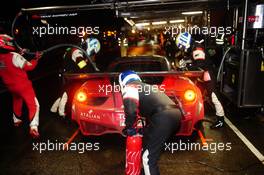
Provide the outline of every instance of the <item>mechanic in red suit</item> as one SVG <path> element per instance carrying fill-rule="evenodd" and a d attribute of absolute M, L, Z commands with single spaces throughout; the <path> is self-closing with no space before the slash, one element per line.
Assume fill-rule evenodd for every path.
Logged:
<path fill-rule="evenodd" d="M 84 53 L 80 50 L 76 48 L 67 48 L 65 53 L 63 57 L 63 66 L 60 71 L 60 75 L 62 83 L 61 84 L 62 88 L 61 89 L 60 96 L 56 99 L 51 108 L 50 111 L 54 113 L 58 112 L 59 116 L 65 117 L 67 113 L 71 112 L 66 110 L 71 108 L 71 102 L 78 83 L 71 81 L 67 80 L 64 76 L 65 73 L 84 73 L 93 72 L 94 70 L 89 62 L 88 58 L 85 57 Z M 100 48 L 100 42 L 95 38 L 87 38 L 81 43 L 81 47 L 85 50 L 90 57 L 92 61 L 95 61 L 95 54 L 99 52 Z"/>
<path fill-rule="evenodd" d="M 5 35 L 0 35 L 0 76 L 10 92 L 12 93 L 13 101 L 13 120 L 15 126 L 19 126 L 22 122 L 21 118 L 22 112 L 22 107 L 23 101 L 25 102 L 29 112 L 30 130 L 30 135 L 34 138 L 39 137 L 38 127 L 39 123 L 39 104 L 32 86 L 31 82 L 28 78 L 26 71 L 31 71 L 36 67 L 38 60 L 42 55 L 38 52 L 36 54 L 36 58 L 29 62 L 21 55 L 15 52 L 17 48 L 13 44 L 13 38 L 9 36 L 4 34 Z"/>
<path fill-rule="evenodd" d="M 170 98 L 164 93 L 156 89 L 152 88 L 152 86 L 148 84 L 143 83 L 138 75 L 133 71 L 123 71 L 119 76 L 119 82 L 121 89 L 123 100 L 125 116 L 126 116 L 125 123 L 126 127 L 122 130 L 124 135 L 135 135 L 135 128 L 137 124 L 137 120 L 139 115 L 144 118 L 146 118 L 146 125 L 144 129 L 143 136 L 143 150 L 142 159 L 144 171 L 142 171 L 142 174 L 149 175 L 160 175 L 159 169 L 157 164 L 166 140 L 179 129 L 182 112 Z M 150 93 L 138 89 L 150 89 Z"/>

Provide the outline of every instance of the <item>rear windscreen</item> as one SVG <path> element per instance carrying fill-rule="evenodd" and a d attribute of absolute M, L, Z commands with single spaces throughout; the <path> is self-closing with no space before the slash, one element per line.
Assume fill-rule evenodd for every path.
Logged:
<path fill-rule="evenodd" d="M 163 80 L 164 82 L 165 77 L 163 76 L 140 76 L 140 77 L 142 81 L 142 82 L 152 85 L 158 85 L 162 84 Z M 119 84 L 118 77 L 112 77 L 110 80 L 112 84 Z"/>
<path fill-rule="evenodd" d="M 164 68 L 160 62 L 145 62 L 147 63 L 142 62 L 138 63 L 134 62 L 128 62 L 124 63 L 121 63 L 115 66 L 111 71 L 116 72 L 122 72 L 126 70 L 133 70 L 137 72 L 143 72 L 160 71 L 164 71 L 168 70 Z"/>

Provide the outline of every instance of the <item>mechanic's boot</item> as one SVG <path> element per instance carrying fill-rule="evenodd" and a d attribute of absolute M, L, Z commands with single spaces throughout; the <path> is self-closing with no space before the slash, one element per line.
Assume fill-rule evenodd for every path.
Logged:
<path fill-rule="evenodd" d="M 38 131 L 38 127 L 36 126 L 31 126 L 30 129 L 30 134 L 33 139 L 34 137 L 34 139 L 39 137 L 40 135 Z"/>
<path fill-rule="evenodd" d="M 219 117 L 218 115 L 216 122 L 215 122 L 209 127 L 212 129 L 220 128 L 224 126 L 224 116 Z"/>
<path fill-rule="evenodd" d="M 60 116 L 65 117 L 66 115 L 65 111 L 67 100 L 68 102 L 68 96 L 66 92 L 64 92 L 62 96 L 59 104 L 58 111 Z"/>
<path fill-rule="evenodd" d="M 54 103 L 51 108 L 50 111 L 54 113 L 56 113 L 58 111 L 59 105 L 61 98 L 58 98 Z"/>
<path fill-rule="evenodd" d="M 22 120 L 18 118 L 20 117 L 16 116 L 13 112 L 13 118 L 14 126 L 17 127 L 21 126 L 22 124 Z"/>

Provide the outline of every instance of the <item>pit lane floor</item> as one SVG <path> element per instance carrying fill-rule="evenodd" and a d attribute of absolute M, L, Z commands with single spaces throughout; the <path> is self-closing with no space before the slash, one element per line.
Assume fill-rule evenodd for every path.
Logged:
<path fill-rule="evenodd" d="M 34 83 L 37 95 L 41 106 L 40 115 L 40 128 L 41 138 L 37 140 L 32 140 L 28 134 L 28 123 L 24 122 L 22 126 L 18 128 L 13 127 L 11 118 L 12 106 L 10 94 L 6 93 L 0 95 L 0 136 L 1 140 L 0 149 L 0 175 L 87 175 L 120 175 L 124 174 L 125 160 L 125 138 L 117 134 L 111 134 L 98 137 L 84 137 L 78 131 L 77 125 L 68 119 L 64 119 L 55 114 L 49 113 L 49 108 L 56 97 L 57 88 L 45 84 L 56 85 L 57 80 L 48 77 Z M 201 146 L 202 144 L 200 137 L 196 139 L 188 137 L 172 137 L 164 146 L 164 150 L 159 163 L 161 175 L 192 174 L 239 174 L 260 175 L 264 174 L 264 166 L 233 131 L 227 125 L 223 128 L 216 130 L 209 129 L 210 124 L 205 121 L 203 134 L 205 142 L 209 145 L 206 149 L 187 150 L 187 144 L 190 148 L 191 143 L 196 143 Z M 264 130 L 263 123 L 251 118 L 242 118 L 239 114 L 228 112 L 228 117 L 259 151 L 264 155 Z M 40 144 L 47 143 L 57 144 L 66 143 L 71 140 L 72 148 L 64 151 L 54 146 L 53 150 L 43 150 L 40 154 Z M 208 112 L 207 118 L 211 118 L 212 113 Z M 82 149 L 84 144 L 86 144 L 86 150 Z M 180 143 L 182 147 L 184 150 L 180 150 Z M 231 112 L 231 109 L 226 110 Z"/>

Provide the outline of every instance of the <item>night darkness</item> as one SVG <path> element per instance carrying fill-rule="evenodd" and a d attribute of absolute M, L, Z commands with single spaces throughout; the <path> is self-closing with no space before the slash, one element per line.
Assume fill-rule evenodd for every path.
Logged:
<path fill-rule="evenodd" d="M 219 174 L 264 174 L 264 71 L 264 28 L 246 30 L 246 50 L 241 50 L 239 42 L 242 38 L 242 21 L 238 22 L 238 28 L 232 34 L 218 35 L 206 35 L 204 43 L 185 51 L 176 43 L 179 33 L 165 36 L 165 28 L 195 25 L 209 27 L 234 26 L 234 13 L 242 20 L 244 0 L 135 0 L 129 6 L 128 0 L 8 0 L 0 5 L 0 34 L 11 34 L 11 27 L 17 13 L 24 11 L 14 23 L 14 40 L 23 48 L 28 49 L 31 53 L 23 52 L 23 56 L 28 62 L 35 61 L 36 51 L 44 51 L 35 68 L 27 73 L 29 79 L 39 103 L 39 138 L 32 139 L 28 104 L 23 104 L 20 118 L 22 122 L 20 126 L 15 126 L 14 115 L 15 108 L 14 98 L 16 94 L 3 81 L 3 77 L 11 75 L 9 71 L 4 72 L 8 64 L 2 64 L 3 58 L 7 58 L 9 65 L 24 69 L 26 60 L 14 60 L 21 64 L 16 66 L 12 56 L 0 53 L 0 111 L 0 175 L 125 175 L 128 148 L 123 128 L 127 117 L 124 108 L 127 98 L 137 103 L 137 113 L 140 115 L 148 111 L 146 127 L 154 125 L 150 129 L 159 128 L 158 132 L 151 132 L 147 128 L 145 133 L 150 133 L 142 143 L 154 138 L 152 147 L 171 129 L 177 115 L 181 115 L 178 134 L 174 132 L 161 149 L 162 154 L 158 163 L 162 175 Z M 158 90 L 162 86 L 165 94 L 143 101 L 142 94 L 135 93 L 136 85 L 125 89 L 133 89 L 133 96 L 127 92 L 121 93 L 119 73 L 125 70 L 135 70 L 144 84 L 142 91 L 150 94 L 150 88 Z M 45 33 L 41 36 L 33 29 L 47 29 L 56 26 L 70 28 L 88 27 L 90 32 L 54 34 Z M 209 71 L 214 70 L 217 74 L 221 60 L 223 64 L 222 79 L 213 89 L 211 83 L 215 75 Z M 10 79 L 17 83 L 15 87 L 22 86 L 21 94 L 27 94 L 27 84 L 20 76 L 18 82 L 13 75 L 21 75 L 15 72 Z M 200 69 L 200 63 L 195 68 L 194 60 L 195 55 L 202 62 L 209 59 L 205 66 L 212 66 L 207 71 Z M 64 7 L 29 11 L 29 8 L 62 6 L 73 5 L 79 6 L 74 8 Z M 242 97 L 239 103 L 248 100 L 252 106 L 238 107 L 237 97 Z M 51 110 L 53 105 L 66 99 L 62 116 L 60 109 L 64 105 L 58 104 L 55 110 Z M 176 108 L 182 108 L 174 113 L 171 122 L 165 118 Z M 250 6 L 260 2 L 264 4 L 264 0 L 249 0 Z M 76 150 L 66 149 L 64 146 L 77 144 Z M 219 117 L 215 109 L 224 108 Z M 90 60 L 93 60 L 99 71 L 93 68 Z M 138 82 L 133 74 L 132 79 L 129 83 Z M 216 123 L 221 122 L 218 128 L 211 128 Z M 58 149 L 55 144 L 61 144 L 64 149 Z M 181 13 L 199 11 L 191 15 Z M 7 43 L 3 38 L 0 47 Z M 237 38 L 237 43 L 229 43 Z M 180 62 L 185 63 L 185 67 L 181 67 Z M 204 72 L 210 74 L 205 79 Z M 223 53 L 230 49 L 229 55 Z M 88 54 L 80 55 L 82 50 Z M 89 6 L 97 3 L 96 8 Z M 122 100 L 122 95 L 129 97 Z M 254 40 L 255 44 L 247 44 Z M 223 54 L 228 59 L 223 60 Z M 55 149 L 49 149 L 50 144 Z M 88 41 L 95 41 L 91 45 Z M 40 145 L 45 146 L 42 151 Z M 144 149 L 138 146 L 139 151 Z M 66 46 L 61 44 L 74 44 Z M 153 116 L 156 121 L 151 121 Z M 194 34 L 190 38 L 195 39 Z M 122 1 L 123 5 L 117 4 Z M 120 5 L 117 9 L 115 5 Z"/>

